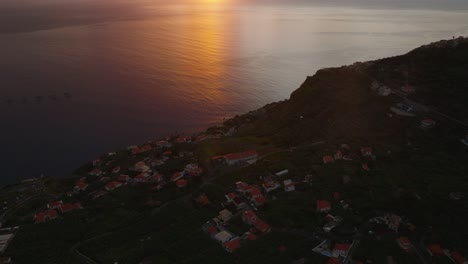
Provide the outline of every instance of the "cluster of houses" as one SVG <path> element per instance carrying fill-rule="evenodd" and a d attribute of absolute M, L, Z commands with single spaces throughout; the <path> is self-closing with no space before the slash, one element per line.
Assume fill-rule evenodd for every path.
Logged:
<path fill-rule="evenodd" d="M 70 197 L 85 193 L 95 199 L 103 196 L 127 184 L 152 184 L 152 190 L 162 190 L 168 183 L 172 183 L 179 188 L 183 188 L 187 186 L 190 178 L 197 177 L 203 173 L 203 169 L 194 163 L 187 164 L 182 170 L 176 172 L 172 175 L 167 177 L 157 172 L 153 171 L 155 167 L 163 165 L 173 156 L 173 152 L 169 148 L 173 147 L 173 143 L 192 143 L 192 137 L 179 136 L 171 141 L 169 138 L 150 142 L 141 146 L 131 146 L 126 149 L 131 156 L 143 158 L 132 166 L 124 170 L 120 166 L 116 166 L 109 170 L 103 171 L 103 165 L 107 167 L 112 163 L 113 157 L 110 161 L 104 162 L 101 158 L 97 159 L 92 162 L 93 167 L 89 172 L 87 177 L 83 177 L 76 181 L 72 189 L 65 194 Z M 64 203 L 61 201 L 56 201 L 48 204 L 46 210 L 34 214 L 34 221 L 37 223 L 43 223 L 57 218 L 59 214 L 82 208 L 81 203 Z M 151 150 L 158 150 L 163 153 L 155 158 L 150 156 Z M 117 156 L 117 152 L 108 153 L 109 157 Z M 190 153 L 181 151 L 178 155 L 190 155 Z M 94 190 L 90 191 L 90 184 L 93 184 Z M 94 186 L 102 186 L 102 188 L 96 190 Z M 127 170 L 131 175 L 124 174 Z M 100 182 L 100 184 L 94 184 L 94 182 Z"/>
<path fill-rule="evenodd" d="M 440 257 L 445 256 L 449 258 L 452 261 L 457 264 L 468 264 L 468 261 L 460 252 L 456 251 L 452 251 L 448 249 L 444 249 L 440 244 L 435 243 L 427 245 L 427 250 L 430 255 L 434 257 Z"/>
<path fill-rule="evenodd" d="M 349 253 L 354 245 L 354 242 L 350 243 L 342 242 L 332 243 L 329 239 L 325 240 L 313 249 L 313 251 L 329 258 L 327 262 L 327 264 L 339 264 L 347 262 L 345 261 L 348 257 Z"/>
<path fill-rule="evenodd" d="M 271 228 L 266 222 L 258 217 L 253 210 L 243 210 L 239 211 L 243 222 L 250 227 L 249 231 L 245 232 L 241 237 L 229 231 L 227 227 L 229 222 L 234 215 L 229 209 L 223 209 L 218 216 L 207 222 L 201 228 L 213 239 L 220 243 L 226 251 L 232 253 L 241 246 L 241 241 L 252 241 L 257 239 L 257 235 L 270 232 Z"/>
<path fill-rule="evenodd" d="M 241 241 L 249 241 L 256 240 L 258 234 L 262 234 L 270 232 L 271 228 L 269 224 L 257 216 L 255 212 L 259 206 L 262 206 L 266 201 L 266 199 L 259 187 L 242 182 L 237 182 L 235 185 L 237 191 L 226 194 L 226 202 L 222 204 L 225 209 L 221 210 L 218 216 L 204 224 L 202 228 L 208 234 L 215 240 L 219 242 L 227 252 L 232 252 L 241 246 Z M 230 219 L 236 214 L 240 214 L 242 221 L 251 228 L 241 236 L 239 236 L 234 234 L 227 229 Z M 202 194 L 196 198 L 197 203 L 201 205 L 209 203 L 206 195 Z M 236 211 L 235 214 L 231 212 Z"/>
<path fill-rule="evenodd" d="M 83 208 L 81 204 L 82 203 L 64 203 L 60 200 L 56 201 L 54 201 L 47 204 L 47 210 L 42 211 L 35 214 L 33 216 L 35 223 L 43 223 L 52 220 L 56 219 L 58 216 L 58 212 L 65 213 Z"/>
<path fill-rule="evenodd" d="M 354 159 L 358 158 L 358 156 L 352 153 L 351 148 L 348 144 L 342 144 L 339 148 L 334 155 L 327 155 L 323 156 L 322 160 L 324 164 L 328 164 L 333 163 L 338 160 L 343 160 L 350 161 Z M 373 148 L 369 146 L 362 146 L 360 150 L 360 155 L 361 165 L 362 169 L 366 171 L 370 171 L 369 164 L 373 161 L 375 161 L 376 157 L 374 153 Z M 345 178 L 343 181 L 347 181 Z"/>

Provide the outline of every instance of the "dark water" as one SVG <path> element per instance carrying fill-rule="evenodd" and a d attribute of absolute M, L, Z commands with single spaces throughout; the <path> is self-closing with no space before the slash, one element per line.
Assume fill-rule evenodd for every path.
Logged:
<path fill-rule="evenodd" d="M 69 175 L 72 169 L 102 153 L 176 132 L 191 133 L 220 122 L 224 118 L 255 109 L 269 102 L 287 99 L 306 77 L 322 67 L 335 66 L 404 53 L 422 44 L 453 36 L 468 34 L 468 16 L 465 12 L 380 9 L 332 8 L 305 6 L 226 6 L 214 0 L 199 0 L 199 5 L 192 0 L 189 4 L 165 5 L 136 1 L 132 8 L 121 4 L 58 6 L 50 5 L 18 7 L 11 3 L 0 9 L 0 97 L 1 147 L 0 162 L 1 182 L 8 182 L 45 173 L 49 175 Z"/>

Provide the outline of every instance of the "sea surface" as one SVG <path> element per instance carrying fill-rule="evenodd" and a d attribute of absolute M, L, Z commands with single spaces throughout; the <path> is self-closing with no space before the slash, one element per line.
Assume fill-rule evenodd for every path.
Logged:
<path fill-rule="evenodd" d="M 423 44 L 460 35 L 468 35 L 468 12 L 458 10 L 446 11 L 415 9 L 340 7 L 321 7 L 310 5 L 243 5 L 224 4 L 219 0 L 204 0 L 163 4 L 159 2 L 134 0 L 131 4 L 117 1 L 92 4 L 87 1 L 67 5 L 50 3 L 23 6 L 13 2 L 0 8 L 0 182 L 7 183 L 40 175 L 67 176 L 78 166 L 104 153 L 174 133 L 190 134 L 212 125 L 221 123 L 223 119 L 258 108 L 267 103 L 287 99 L 292 91 L 299 87 L 308 75 L 313 75 L 318 69 L 402 54 Z"/>

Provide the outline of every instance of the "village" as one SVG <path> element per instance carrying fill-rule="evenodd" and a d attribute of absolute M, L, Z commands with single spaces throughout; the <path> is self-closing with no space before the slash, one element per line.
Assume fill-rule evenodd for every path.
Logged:
<path fill-rule="evenodd" d="M 318 226 L 309 231 L 290 230 L 268 223 L 270 218 L 264 208 L 279 202 L 285 196 L 309 191 L 321 179 L 317 173 L 307 174 L 301 177 L 285 168 L 252 177 L 247 181 L 234 181 L 223 195 L 224 200 L 215 198 L 204 192 L 202 187 L 217 179 L 211 174 L 225 171 L 231 173 L 248 168 L 255 167 L 258 162 L 264 162 L 258 152 L 253 149 L 242 152 L 211 156 L 208 160 L 200 160 L 195 154 L 197 145 L 206 140 L 220 140 L 224 135 L 217 133 L 194 137 L 180 136 L 154 141 L 138 146 L 131 146 L 124 150 L 125 163 L 118 159 L 123 154 L 112 152 L 95 160 L 88 166 L 86 175 L 78 178 L 70 188 L 56 199 L 48 201 L 30 217 L 38 225 L 55 222 L 62 218 L 72 217 L 70 213 L 83 210 L 97 201 L 123 188 L 134 188 L 144 186 L 148 192 L 160 194 L 170 190 L 173 194 L 167 200 L 150 198 L 145 201 L 145 205 L 151 208 L 157 208 L 173 200 L 186 197 L 192 201 L 196 208 L 207 208 L 212 217 L 199 227 L 213 242 L 225 250 L 226 254 L 235 254 L 241 247 L 254 247 L 257 240 L 279 229 L 283 232 L 302 232 L 313 239 L 308 246 L 313 253 L 326 258 L 326 263 L 376 263 L 372 256 L 356 254 L 367 240 L 378 240 L 382 237 L 390 236 L 401 251 L 399 254 L 408 254 L 410 262 L 430 263 L 445 256 L 450 263 L 467 264 L 465 259 L 459 251 L 447 249 L 437 243 L 421 244 L 427 234 L 421 235 L 419 229 L 407 218 L 391 212 L 383 211 L 359 223 L 348 223 L 354 217 L 360 217 L 353 204 L 346 199 L 347 195 L 337 190 L 329 193 L 322 193 L 321 198 L 313 201 L 313 205 Z M 360 175 L 367 175 L 378 166 L 379 158 L 372 146 L 364 145 L 357 151 L 347 144 L 343 143 L 338 148 L 323 155 L 318 163 L 323 171 L 340 164 L 358 169 Z M 351 174 L 339 176 L 339 185 L 345 186 L 352 185 L 354 178 Z M 288 244 L 279 244 L 277 250 L 282 253 L 288 250 Z M 425 119 L 420 124 L 423 130 L 432 128 L 433 123 L 428 128 Z M 397 263 L 390 254 L 387 258 L 387 263 Z M 296 263 L 305 263 L 306 259 L 301 257 Z M 406 193 L 417 197 L 418 193 Z"/>

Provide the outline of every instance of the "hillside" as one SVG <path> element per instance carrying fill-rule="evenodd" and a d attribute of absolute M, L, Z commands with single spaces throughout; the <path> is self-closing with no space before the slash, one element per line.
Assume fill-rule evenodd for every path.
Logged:
<path fill-rule="evenodd" d="M 468 125 L 468 109 L 466 105 L 468 98 L 468 76 L 465 72 L 468 68 L 468 39 L 459 38 L 451 41 L 442 41 L 418 48 L 404 55 L 363 63 L 357 63 L 353 65 L 319 70 L 314 76 L 308 77 L 302 85 L 297 90 L 293 92 L 289 100 L 267 106 L 260 110 L 248 114 L 243 117 L 256 121 L 246 124 L 240 119 L 229 120 L 226 124 L 229 126 L 242 124 L 241 134 L 255 134 L 274 135 L 287 138 L 290 134 L 296 144 L 309 140 L 313 137 L 322 138 L 337 138 L 345 136 L 374 139 L 388 135 L 393 136 L 401 131 L 403 124 L 399 121 L 389 120 L 385 116 L 390 106 L 402 99 L 393 97 L 380 97 L 371 88 L 374 81 L 398 91 L 407 83 L 416 88 L 415 93 L 407 95 L 409 98 L 462 122 Z"/>

